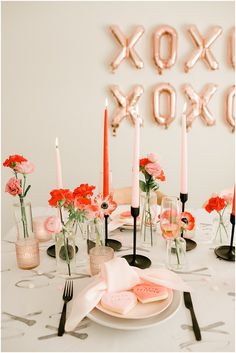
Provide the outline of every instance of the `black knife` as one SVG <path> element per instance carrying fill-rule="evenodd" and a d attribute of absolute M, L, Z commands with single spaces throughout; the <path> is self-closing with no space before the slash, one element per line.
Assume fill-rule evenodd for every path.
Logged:
<path fill-rule="evenodd" d="M 199 341 L 201 340 L 201 334 L 199 326 L 194 312 L 191 296 L 189 292 L 184 292 L 184 301 L 186 308 L 190 310 L 192 320 L 193 330 L 193 331 L 195 335 L 196 340 Z"/>

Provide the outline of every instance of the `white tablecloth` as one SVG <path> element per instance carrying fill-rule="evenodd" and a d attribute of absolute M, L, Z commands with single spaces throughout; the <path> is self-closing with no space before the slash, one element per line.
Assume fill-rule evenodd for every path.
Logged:
<path fill-rule="evenodd" d="M 7 314 L 2 314 L 2 351 L 113 351 L 234 351 L 234 312 L 235 298 L 234 275 L 234 263 L 224 261 L 216 258 L 214 251 L 214 245 L 206 242 L 199 242 L 197 248 L 187 253 L 189 270 L 205 267 L 209 268 L 197 274 L 186 274 L 181 276 L 193 287 L 192 297 L 195 311 L 199 324 L 202 329 L 202 341 L 197 343 L 192 332 L 182 325 L 191 325 L 190 313 L 185 307 L 183 302 L 178 312 L 170 319 L 152 328 L 135 331 L 116 330 L 101 326 L 86 318 L 85 323 L 89 326 L 77 332 L 88 333 L 88 338 L 84 340 L 66 334 L 62 337 L 52 337 L 40 340 L 38 338 L 56 333 L 46 325 L 57 327 L 59 322 L 62 305 L 62 295 L 64 284 L 64 279 L 56 275 L 52 280 L 42 275 L 38 276 L 33 270 L 25 271 L 17 268 L 15 254 L 15 246 L 11 242 L 15 237 L 15 229 L 11 229 L 2 241 L 2 311 L 37 321 L 34 325 L 28 326 L 24 323 L 11 319 Z M 159 233 L 157 247 L 149 253 L 143 251 L 143 255 L 151 257 L 154 266 L 164 266 L 166 253 L 164 240 Z M 40 243 L 41 262 L 37 270 L 48 272 L 56 269 L 55 259 L 49 257 L 45 252 L 50 243 Z M 127 231 L 121 233 L 118 229 L 110 236 L 120 240 L 125 244 L 132 244 L 131 233 Z M 88 279 L 75 279 L 74 284 L 74 296 L 85 283 Z M 210 330 L 204 330 L 204 327 L 215 322 L 222 322 L 221 326 Z M 45 214 L 45 210 L 37 209 L 36 215 Z M 128 251 L 117 253 L 118 257 L 131 252 L 129 249 Z M 79 273 L 87 270 L 78 268 Z M 25 279 L 30 282 L 18 282 Z M 195 240 L 199 241 L 196 233 Z M 26 284 L 27 288 L 21 288 Z M 67 309 L 70 310 L 70 303 Z"/>

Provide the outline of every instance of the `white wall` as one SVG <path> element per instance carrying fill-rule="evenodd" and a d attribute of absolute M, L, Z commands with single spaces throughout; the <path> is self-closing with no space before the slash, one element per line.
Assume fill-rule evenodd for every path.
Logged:
<path fill-rule="evenodd" d="M 50 189 L 55 188 L 55 163 L 54 146 L 55 136 L 59 137 L 63 167 L 64 186 L 72 188 L 83 182 L 98 183 L 102 162 L 101 156 L 102 146 L 102 125 L 104 98 L 108 94 L 111 112 L 116 107 L 108 90 L 109 84 L 118 84 L 125 93 L 135 84 L 143 84 L 145 92 L 140 101 L 140 112 L 145 122 L 145 126 L 142 130 L 141 155 L 151 151 L 159 154 L 168 179 L 161 187 L 166 194 L 179 194 L 179 162 L 180 116 L 184 101 L 181 86 L 189 81 L 198 92 L 206 83 L 213 82 L 220 86 L 210 102 L 210 108 L 217 122 L 214 127 L 206 127 L 199 118 L 194 123 L 189 135 L 189 206 L 199 207 L 211 193 L 233 185 L 234 179 L 234 135 L 230 132 L 223 119 L 223 99 L 225 90 L 234 82 L 234 72 L 227 63 L 226 49 L 228 32 L 234 24 L 234 2 L 162 2 L 2 2 L 2 81 L 2 159 L 10 154 L 21 153 L 35 163 L 37 169 L 30 179 L 32 186 L 30 197 L 34 205 L 46 206 Z M 220 64 L 220 69 L 215 72 L 209 71 L 201 61 L 187 75 L 183 71 L 184 60 L 191 51 L 193 46 L 185 28 L 190 24 L 196 24 L 201 33 L 206 33 L 210 26 L 219 25 L 223 26 L 223 34 L 217 39 L 212 48 L 214 54 Z M 114 75 L 108 69 L 109 61 L 117 51 L 118 47 L 107 27 L 112 24 L 117 24 L 127 34 L 135 25 L 142 24 L 145 28 L 145 33 L 136 47 L 145 64 L 144 70 L 135 70 L 129 62 L 123 63 Z M 132 137 L 133 127 L 125 120 L 118 131 L 117 137 L 110 136 L 110 161 L 115 187 L 131 184 Z M 162 78 L 158 75 L 152 60 L 152 36 L 156 26 L 162 24 L 169 24 L 177 30 L 179 35 L 178 58 L 177 64 L 170 70 L 164 72 Z M 167 131 L 157 126 L 153 120 L 151 99 L 154 86 L 159 82 L 170 82 L 177 90 L 177 118 Z M 3 192 L 3 230 L 7 230 L 13 221 L 11 206 L 14 200 Z M 9 170 L 3 170 L 3 188 L 10 175 Z"/>

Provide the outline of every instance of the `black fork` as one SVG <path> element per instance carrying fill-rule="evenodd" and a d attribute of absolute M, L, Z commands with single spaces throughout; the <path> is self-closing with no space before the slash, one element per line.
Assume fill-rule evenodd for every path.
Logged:
<path fill-rule="evenodd" d="M 73 297 L 73 281 L 71 280 L 67 280 L 65 284 L 63 295 L 63 299 L 64 303 L 59 325 L 58 330 L 58 336 L 62 336 L 64 334 L 65 330 L 64 331 L 66 319 L 66 310 L 67 304 Z"/>

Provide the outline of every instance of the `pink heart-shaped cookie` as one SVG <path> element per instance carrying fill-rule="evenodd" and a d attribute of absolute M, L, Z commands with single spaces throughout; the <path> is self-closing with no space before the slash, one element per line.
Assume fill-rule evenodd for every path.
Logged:
<path fill-rule="evenodd" d="M 132 308 L 134 308 L 137 303 L 137 299 L 135 294 L 130 291 L 121 291 L 123 292 L 108 293 L 104 294 L 102 298 L 101 299 L 101 304 L 104 308 L 123 315 L 127 314 Z"/>
<path fill-rule="evenodd" d="M 168 289 L 162 286 L 150 283 L 144 283 L 142 284 L 136 285 L 132 290 L 137 297 L 140 302 L 142 303 L 146 303 L 163 300 L 167 298 L 168 296 Z"/>

